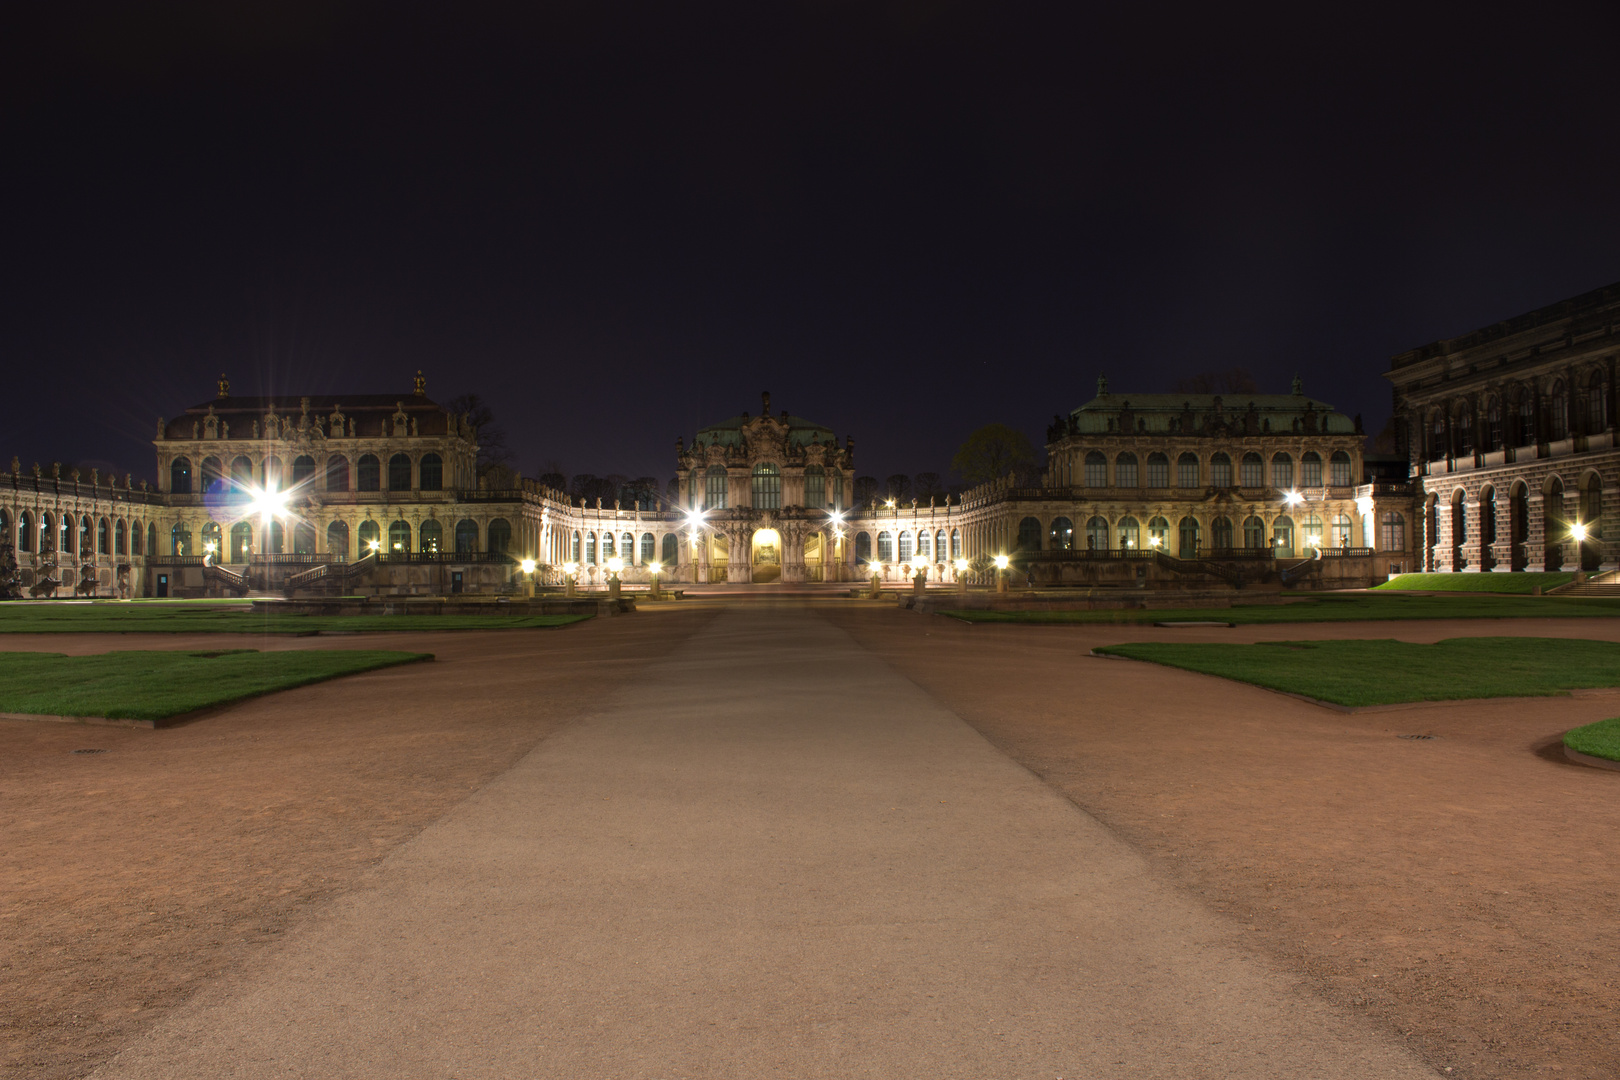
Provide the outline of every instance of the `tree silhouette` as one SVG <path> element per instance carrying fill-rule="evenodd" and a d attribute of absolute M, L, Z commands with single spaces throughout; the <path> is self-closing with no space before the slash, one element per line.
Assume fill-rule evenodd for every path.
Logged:
<path fill-rule="evenodd" d="M 1034 466 L 1034 453 L 1027 436 L 1005 424 L 996 423 L 983 426 L 970 434 L 952 459 L 952 467 L 968 484 L 980 484 L 1014 473 L 1022 480 Z"/>

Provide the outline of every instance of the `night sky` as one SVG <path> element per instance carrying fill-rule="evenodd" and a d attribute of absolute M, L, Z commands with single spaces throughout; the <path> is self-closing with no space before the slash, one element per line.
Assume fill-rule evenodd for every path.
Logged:
<path fill-rule="evenodd" d="M 1308 391 L 1378 428 L 1389 415 L 1388 356 L 1620 279 L 1620 5 L 1519 5 L 1535 19 L 1339 6 L 916 3 L 442 5 L 416 18 L 396 7 L 329 4 L 39 5 L 78 15 L 0 33 L 3 238 L 0 242 L 1 459 L 78 461 L 152 477 L 155 421 L 211 397 L 222 370 L 237 394 L 409 392 L 418 367 L 437 400 L 471 390 L 492 402 L 521 470 L 672 475 L 674 437 L 760 404 L 758 396 L 856 437 L 860 473 L 944 471 L 965 434 L 988 421 L 1013 423 L 1039 444 L 1050 417 L 1092 397 L 1100 373 L 1117 393 L 1167 391 L 1188 375 L 1243 366 L 1274 393 L 1299 372 Z"/>

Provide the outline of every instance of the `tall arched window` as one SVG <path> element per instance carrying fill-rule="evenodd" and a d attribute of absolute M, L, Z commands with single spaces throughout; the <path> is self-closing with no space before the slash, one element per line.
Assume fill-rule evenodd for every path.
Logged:
<path fill-rule="evenodd" d="M 404 453 L 398 453 L 391 456 L 388 465 L 388 486 L 390 491 L 411 491 L 412 469 L 411 457 Z"/>
<path fill-rule="evenodd" d="M 293 529 L 293 554 L 310 555 L 315 554 L 316 544 L 316 533 L 313 524 L 305 521 L 297 521 Z"/>
<path fill-rule="evenodd" d="M 1041 547 L 1041 537 L 1042 529 L 1040 521 L 1036 518 L 1031 516 L 1023 517 L 1019 524 L 1016 542 L 1016 549 L 1026 551 L 1038 551 Z"/>
<path fill-rule="evenodd" d="M 1330 459 L 1330 485 L 1337 487 L 1346 487 L 1352 485 L 1352 462 L 1349 454 L 1342 450 L 1334 452 Z"/>
<path fill-rule="evenodd" d="M 419 550 L 425 553 L 439 553 L 443 547 L 443 533 L 441 523 L 431 518 L 421 524 L 418 537 Z"/>
<path fill-rule="evenodd" d="M 18 521 L 17 550 L 21 552 L 35 553 L 33 516 L 31 511 L 23 511 L 20 515 Z"/>
<path fill-rule="evenodd" d="M 111 547 L 111 523 L 105 516 L 99 520 L 98 526 L 96 552 L 100 555 L 112 554 Z M 215 526 L 216 539 L 219 527 Z"/>
<path fill-rule="evenodd" d="M 1234 529 L 1232 520 L 1225 516 L 1217 516 L 1211 522 L 1211 547 L 1216 550 L 1227 551 L 1234 548 Z"/>
<path fill-rule="evenodd" d="M 1161 516 L 1155 516 L 1148 522 L 1148 544 L 1152 549 L 1168 551 L 1168 539 L 1169 523 L 1167 519 Z"/>
<path fill-rule="evenodd" d="M 1060 516 L 1053 520 L 1049 529 L 1049 548 L 1053 550 L 1070 550 L 1074 547 L 1075 539 L 1073 524 L 1070 518 Z"/>
<path fill-rule="evenodd" d="M 191 554 L 193 545 L 190 531 L 180 523 L 176 523 L 171 529 L 171 553 L 176 556 L 182 556 Z"/>
<path fill-rule="evenodd" d="M 380 490 L 380 480 L 381 470 L 379 457 L 372 454 L 364 454 L 359 459 L 357 465 L 357 490 L 363 492 L 375 492 Z"/>
<path fill-rule="evenodd" d="M 1274 546 L 1276 553 L 1279 557 L 1288 557 L 1293 555 L 1295 549 L 1294 536 L 1295 527 L 1292 518 L 1287 515 L 1278 515 L 1273 524 L 1273 532 Z"/>
<path fill-rule="evenodd" d="M 349 491 L 350 473 L 348 458 L 341 454 L 332 454 L 327 458 L 325 474 L 325 487 L 328 492 L 345 492 Z"/>
<path fill-rule="evenodd" d="M 1101 452 L 1091 451 L 1086 455 L 1084 467 L 1084 486 L 1092 488 L 1100 488 L 1108 486 L 1107 479 L 1107 459 Z"/>
<path fill-rule="evenodd" d="M 810 465 L 805 469 L 804 478 L 804 506 L 808 509 L 822 509 L 826 504 L 826 475 L 824 469 L 818 465 Z"/>
<path fill-rule="evenodd" d="M 223 463 L 218 457 L 208 456 L 203 459 L 201 466 L 201 489 L 204 494 L 215 495 L 223 494 L 227 489 Z"/>
<path fill-rule="evenodd" d="M 1293 459 L 1285 452 L 1277 452 L 1272 458 L 1272 486 L 1279 489 L 1291 489 L 1294 485 L 1294 466 Z"/>
<path fill-rule="evenodd" d="M 401 520 L 395 520 L 389 524 L 387 549 L 390 554 L 404 554 L 411 552 L 411 528 L 408 522 Z"/>
<path fill-rule="evenodd" d="M 904 563 L 910 563 L 914 552 L 912 534 L 907 530 L 902 530 L 898 535 L 898 542 L 897 561 Z"/>
<path fill-rule="evenodd" d="M 675 533 L 665 533 L 662 539 L 660 559 L 665 570 L 673 572 L 679 564 L 679 542 Z"/>
<path fill-rule="evenodd" d="M 248 561 L 252 552 L 253 545 L 251 524 L 245 521 L 239 521 L 231 527 L 228 560 L 233 563 L 243 563 Z"/>
<path fill-rule="evenodd" d="M 368 519 L 360 523 L 358 530 L 358 544 L 357 553 L 361 558 L 381 550 L 380 529 L 379 525 L 375 520 Z"/>
<path fill-rule="evenodd" d="M 304 483 L 312 478 L 315 472 L 315 461 L 310 455 L 299 455 L 293 461 L 291 478 L 292 484 L 296 485 Z"/>
<path fill-rule="evenodd" d="M 1556 380 L 1553 385 L 1548 398 L 1549 438 L 1554 441 L 1566 438 L 1569 432 L 1567 391 L 1562 380 Z"/>
<path fill-rule="evenodd" d="M 649 564 L 658 559 L 656 539 L 651 532 L 643 534 L 641 540 L 639 557 L 638 561 L 642 565 Z"/>
<path fill-rule="evenodd" d="M 582 537 L 580 532 L 576 530 L 572 536 L 569 561 L 579 564 L 582 560 Z"/>
<path fill-rule="evenodd" d="M 79 520 L 79 531 L 77 547 L 77 551 L 81 557 L 87 558 L 95 554 L 96 550 L 92 533 L 93 525 L 93 519 L 88 515 L 82 515 Z"/>
<path fill-rule="evenodd" d="M 931 533 L 927 529 L 918 531 L 917 546 L 914 556 L 914 562 L 923 563 L 932 561 Z"/>
<path fill-rule="evenodd" d="M 1133 488 L 1138 486 L 1138 464 L 1136 456 L 1129 452 L 1124 452 L 1117 455 L 1115 464 L 1116 486 L 1123 488 Z"/>
<path fill-rule="evenodd" d="M 1146 465 L 1146 486 L 1150 488 L 1167 488 L 1169 484 L 1169 460 L 1165 454 L 1158 452 L 1149 453 Z"/>
<path fill-rule="evenodd" d="M 224 556 L 221 527 L 217 522 L 209 521 L 203 525 L 200 535 L 201 547 L 200 554 L 211 555 L 214 561 L 221 561 Z"/>
<path fill-rule="evenodd" d="M 1323 476 L 1322 461 L 1319 454 L 1314 451 L 1306 451 L 1301 458 L 1301 487 L 1316 488 L 1323 486 Z"/>
<path fill-rule="evenodd" d="M 752 474 L 752 507 L 758 509 L 778 509 L 781 505 L 781 478 L 779 466 L 766 462 L 755 465 Z"/>
<path fill-rule="evenodd" d="M 146 554 L 149 556 L 155 556 L 158 551 L 158 532 L 156 522 L 150 522 L 146 528 Z"/>
<path fill-rule="evenodd" d="M 1263 521 L 1257 516 L 1251 515 L 1243 522 L 1243 544 L 1245 548 L 1257 549 L 1266 547 L 1265 527 Z"/>
<path fill-rule="evenodd" d="M 126 524 L 123 519 L 119 519 L 115 524 L 114 537 L 115 548 L 113 553 L 118 556 L 128 556 L 128 536 Z"/>
<path fill-rule="evenodd" d="M 1599 433 L 1608 427 L 1607 403 L 1602 372 L 1592 371 L 1585 393 L 1585 415 L 1583 422 L 1587 434 Z"/>
<path fill-rule="evenodd" d="M 1131 516 L 1127 516 L 1120 519 L 1117 527 L 1120 547 L 1129 550 L 1135 550 L 1141 547 L 1140 525 L 1137 519 Z"/>
<path fill-rule="evenodd" d="M 709 467 L 705 475 L 705 490 L 704 509 L 715 510 L 727 508 L 728 482 L 728 474 L 726 468 L 720 465 L 714 465 Z"/>
<path fill-rule="evenodd" d="M 171 464 L 170 492 L 174 494 L 190 494 L 192 490 L 192 468 L 189 458 L 181 457 L 174 460 Z"/>
<path fill-rule="evenodd" d="M 1496 451 L 1502 449 L 1504 444 L 1501 403 L 1498 397 L 1492 396 L 1488 401 L 1486 408 L 1485 421 L 1485 448 L 1489 451 Z"/>
<path fill-rule="evenodd" d="M 841 511 L 846 508 L 844 483 L 844 476 L 841 470 L 835 470 L 833 477 L 832 509 Z"/>
<path fill-rule="evenodd" d="M 230 479 L 233 493 L 239 495 L 246 493 L 254 484 L 254 468 L 251 459 L 245 455 L 238 455 L 231 461 L 231 474 Z"/>
<path fill-rule="evenodd" d="M 885 530 L 878 533 L 877 540 L 877 558 L 880 563 L 892 563 L 894 559 L 894 543 L 892 534 Z"/>
<path fill-rule="evenodd" d="M 1402 551 L 1405 547 L 1405 528 L 1404 515 L 1394 511 L 1387 511 L 1382 514 L 1380 544 L 1382 551 Z"/>
<path fill-rule="evenodd" d="M 1231 460 L 1225 452 L 1217 452 L 1210 457 L 1210 485 L 1216 488 L 1231 488 L 1233 479 Z"/>
<path fill-rule="evenodd" d="M 630 533 L 624 533 L 620 536 L 619 553 L 620 557 L 628 564 L 634 563 L 636 554 L 636 548 L 634 535 Z"/>
<path fill-rule="evenodd" d="M 962 558 L 963 554 L 962 545 L 962 539 L 960 531 L 956 529 L 952 529 L 950 533 L 950 541 L 951 557 L 953 560 Z"/>
<path fill-rule="evenodd" d="M 1352 546 L 1351 525 L 1351 520 L 1347 514 L 1337 513 L 1331 517 L 1331 529 L 1330 546 L 1341 548 Z"/>
<path fill-rule="evenodd" d="M 491 552 L 506 553 L 510 548 L 512 533 L 511 524 L 504 518 L 497 518 L 490 521 L 487 530 L 487 550 Z"/>
<path fill-rule="evenodd" d="M 455 546 L 455 552 L 462 554 L 469 554 L 478 552 L 478 525 L 472 520 L 464 517 L 456 525 L 454 534 Z"/>
<path fill-rule="evenodd" d="M 1197 557 L 1199 544 L 1199 526 L 1195 518 L 1188 516 L 1181 519 L 1178 530 L 1179 534 L 1178 554 L 1181 558 L 1190 559 Z"/>
<path fill-rule="evenodd" d="M 1263 460 L 1257 452 L 1249 452 L 1244 454 L 1240 464 L 1240 486 L 1244 488 L 1259 488 L 1264 487 Z"/>
<path fill-rule="evenodd" d="M 1197 456 L 1189 452 L 1180 455 L 1177 464 L 1177 478 L 1176 487 L 1183 489 L 1191 489 L 1199 487 L 1199 462 Z"/>
<path fill-rule="evenodd" d="M 600 547 L 600 556 L 603 562 L 616 556 L 616 538 L 614 532 L 608 531 L 599 535 Z"/>
<path fill-rule="evenodd" d="M 329 524 L 327 531 L 326 545 L 328 554 L 340 560 L 347 560 L 349 553 L 349 529 L 347 524 L 341 521 L 334 521 Z"/>
<path fill-rule="evenodd" d="M 442 490 L 443 482 L 443 473 L 442 458 L 437 453 L 426 453 L 421 458 L 419 468 L 419 486 L 422 491 L 437 491 Z"/>
<path fill-rule="evenodd" d="M 262 486 L 268 490 L 282 490 L 284 486 L 284 473 L 282 463 L 278 457 L 271 455 L 264 460 L 262 468 Z"/>
<path fill-rule="evenodd" d="M 69 555 L 75 552 L 74 544 L 75 536 L 73 529 L 74 520 L 71 514 L 62 514 L 59 523 L 58 535 L 55 542 L 57 551 L 62 554 Z"/>
<path fill-rule="evenodd" d="M 933 555 L 935 562 L 944 562 L 952 557 L 949 553 L 947 534 L 945 530 L 941 529 L 935 533 L 935 545 Z"/>
<path fill-rule="evenodd" d="M 858 533 L 855 538 L 855 554 L 857 562 L 863 563 L 870 562 L 872 558 L 872 538 L 870 534 L 864 531 Z"/>
<path fill-rule="evenodd" d="M 1106 519 L 1100 516 L 1093 516 L 1087 521 L 1086 532 L 1087 549 L 1095 551 L 1107 551 L 1110 545 L 1109 528 Z"/>
<path fill-rule="evenodd" d="M 1475 448 L 1474 433 L 1473 410 L 1470 403 L 1464 401 L 1459 408 L 1455 421 L 1455 429 L 1458 453 L 1465 455 L 1471 455 Z"/>

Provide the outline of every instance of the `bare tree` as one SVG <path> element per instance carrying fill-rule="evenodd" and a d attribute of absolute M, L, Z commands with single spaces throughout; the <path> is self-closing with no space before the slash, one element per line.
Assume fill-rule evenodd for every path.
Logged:
<path fill-rule="evenodd" d="M 452 398 L 443 406 L 453 414 L 466 414 L 468 420 L 477 430 L 478 453 L 476 464 L 477 474 L 480 480 L 488 479 L 496 467 L 508 465 L 512 454 L 507 445 L 505 429 L 495 419 L 492 408 L 475 393 L 465 393 Z"/>
<path fill-rule="evenodd" d="M 1034 453 L 1027 436 L 1005 424 L 996 423 L 984 426 L 971 433 L 953 457 L 952 467 L 970 485 L 984 483 L 1014 473 L 1021 482 L 1034 467 Z"/>

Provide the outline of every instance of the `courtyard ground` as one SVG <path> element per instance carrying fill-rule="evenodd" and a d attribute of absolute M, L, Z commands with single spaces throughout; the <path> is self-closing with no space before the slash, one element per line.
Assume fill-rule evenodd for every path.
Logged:
<path fill-rule="evenodd" d="M 1620 693 L 1600 691 L 1573 698 L 1436 704 L 1347 716 L 1210 676 L 1085 657 L 1092 645 L 1128 640 L 1268 640 L 1278 629 L 975 626 L 858 603 L 823 603 L 787 612 L 803 623 L 804 663 L 815 665 L 827 617 L 1146 857 L 1153 879 L 1191 901 L 1164 930 L 1208 919 L 1223 949 L 1234 935 L 1261 967 L 1300 976 L 1303 996 L 1328 1003 L 1328 1019 L 1383 1032 L 1450 1076 L 1614 1076 L 1620 1041 L 1609 1021 L 1619 1004 L 1620 938 L 1612 924 L 1620 862 L 1605 841 L 1620 824 L 1615 774 L 1560 764 L 1555 743 L 1563 729 L 1620 713 Z M 321 646 L 434 651 L 438 664 L 379 672 L 247 703 L 213 720 L 161 733 L 5 723 L 0 793 L 0 879 L 22 883 L 0 902 L 0 972 L 8 984 L 0 1063 L 8 1076 L 78 1077 L 184 1012 L 176 1007 L 266 970 L 287 951 L 280 939 L 309 933 L 411 841 L 553 737 L 598 714 L 605 702 L 694 660 L 676 652 L 710 629 L 716 608 L 676 606 L 557 631 L 359 636 Z M 1538 620 L 1289 627 L 1289 638 L 1392 636 L 1415 641 L 1501 633 L 1620 639 L 1620 624 Z M 6 647 L 72 652 L 151 646 L 131 637 L 11 638 Z M 1173 1055 L 1119 1075 L 1183 1075 Z M 165 636 L 160 647 L 199 648 L 219 639 Z M 312 640 L 265 639 L 260 648 L 311 647 Z M 632 928 L 621 928 L 631 952 L 650 947 Z M 709 672 L 718 687 L 728 678 L 723 655 Z M 769 716 L 768 692 L 746 706 Z M 859 697 L 838 707 L 859 714 Z"/>

